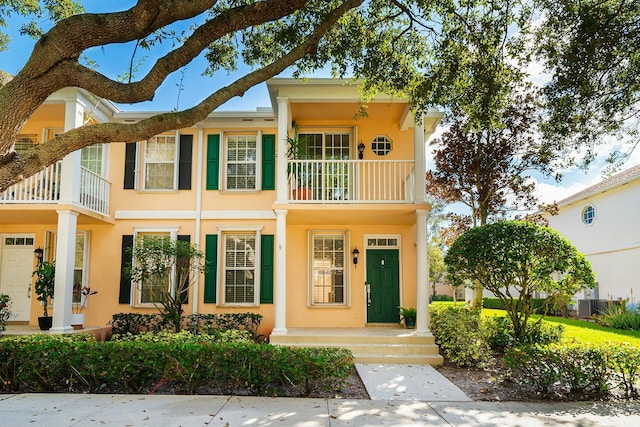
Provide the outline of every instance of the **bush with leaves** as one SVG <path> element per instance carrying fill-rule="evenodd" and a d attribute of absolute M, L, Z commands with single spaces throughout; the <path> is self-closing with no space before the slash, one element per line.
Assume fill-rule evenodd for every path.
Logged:
<path fill-rule="evenodd" d="M 501 221 L 471 229 L 457 239 L 449 249 L 445 258 L 450 279 L 454 284 L 479 283 L 502 301 L 503 306 L 513 323 L 515 337 L 519 340 L 526 332 L 526 327 L 529 318 L 534 311 L 532 300 L 535 292 L 543 292 L 556 299 L 565 296 L 572 296 L 581 289 L 595 287 L 595 279 L 589 262 L 569 241 L 554 230 L 523 221 Z"/>
<path fill-rule="evenodd" d="M 559 396 L 577 395 L 581 397 L 590 396 L 608 396 L 613 388 L 623 389 L 627 397 L 639 397 L 637 392 L 640 379 L 640 349 L 625 344 L 611 343 L 604 345 L 582 344 L 574 342 L 566 345 L 553 344 L 546 346 L 522 346 L 509 349 L 504 358 L 505 364 L 516 382 L 539 393 L 547 394 L 552 393 Z"/>
<path fill-rule="evenodd" d="M 9 295 L 4 294 L 0 294 L 0 334 L 5 330 L 7 320 L 12 317 L 11 306 L 11 299 Z"/>
<path fill-rule="evenodd" d="M 597 318 L 598 323 L 611 328 L 633 330 L 640 331 L 640 310 L 637 308 L 629 309 L 628 310 L 624 304 L 611 304 L 608 310 Z"/>
<path fill-rule="evenodd" d="M 481 330 L 481 318 L 480 311 L 471 309 L 467 307 L 433 306 L 430 311 L 430 328 L 438 344 L 447 357 L 449 361 L 458 366 L 469 366 L 484 367 L 492 357 L 492 352 Z"/>
<path fill-rule="evenodd" d="M 201 392 L 214 394 L 293 395 L 307 395 L 319 387 L 338 391 L 353 367 L 353 358 L 349 350 L 334 348 L 293 348 L 252 343 L 244 333 L 242 337 L 195 335 L 185 332 L 176 334 L 165 332 L 157 334 L 145 334 L 104 342 L 96 342 L 91 335 L 34 335 L 0 340 L 0 392 L 60 392 L 147 393 L 155 391 L 162 386 L 170 387 L 176 394 Z"/>
<path fill-rule="evenodd" d="M 503 351 L 508 348 L 517 345 L 529 344 L 530 345 L 544 345 L 554 343 L 559 343 L 562 337 L 565 328 L 561 325 L 550 325 L 537 321 L 529 320 L 524 333 L 519 339 L 515 335 L 513 324 L 509 317 L 493 316 L 484 318 L 482 322 L 483 333 L 489 345 L 494 349 Z"/>

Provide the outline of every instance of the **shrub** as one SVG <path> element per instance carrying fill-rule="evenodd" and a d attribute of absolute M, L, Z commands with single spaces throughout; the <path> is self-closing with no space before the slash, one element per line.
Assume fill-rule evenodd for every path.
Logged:
<path fill-rule="evenodd" d="M 442 295 L 436 294 L 431 297 L 431 301 L 454 301 L 454 300 L 453 296 L 446 295 Z"/>
<path fill-rule="evenodd" d="M 608 394 L 615 378 L 625 374 L 623 385 L 629 389 L 628 393 L 632 394 L 633 384 L 638 379 L 637 364 L 640 358 L 640 351 L 636 352 L 630 359 L 635 360 L 636 365 L 632 366 L 633 361 L 627 366 L 625 361 L 619 358 L 629 355 L 617 345 L 608 348 L 591 345 L 573 343 L 568 345 L 530 346 L 516 347 L 508 350 L 504 359 L 506 367 L 511 370 L 515 380 L 520 384 L 533 387 L 535 391 L 544 393 L 553 392 L 560 395 L 575 394 L 592 394 L 600 396 Z M 620 352 L 616 358 L 612 359 L 610 355 Z"/>
<path fill-rule="evenodd" d="M 624 304 L 610 304 L 610 308 L 602 315 L 598 318 L 598 322 L 605 326 L 617 329 L 624 329 L 640 331 L 640 311 L 636 309 L 628 310 Z"/>
<path fill-rule="evenodd" d="M 501 299 L 493 297 L 484 297 L 483 300 L 483 308 L 492 309 L 505 310 L 505 304 Z M 531 308 L 536 312 L 543 312 L 545 303 L 546 300 L 542 298 L 531 298 L 530 300 Z"/>
<path fill-rule="evenodd" d="M 305 395 L 318 387 L 339 389 L 353 366 L 353 358 L 348 350 L 332 348 L 291 348 L 244 342 L 219 343 L 214 336 L 204 335 L 159 333 L 139 335 L 101 343 L 88 336 L 37 335 L 0 340 L 0 392 L 104 392 L 145 393 L 152 392 L 162 385 L 172 388 L 175 392 L 194 393 L 206 386 L 206 392 L 221 394 L 237 393 L 263 395 Z"/>
<path fill-rule="evenodd" d="M 6 326 L 6 321 L 12 317 L 11 306 L 11 299 L 9 295 L 4 294 L 0 294 L 0 334 L 5 330 Z"/>
<path fill-rule="evenodd" d="M 435 337 L 437 342 L 449 360 L 457 366 L 471 366 L 482 367 L 491 359 L 491 352 L 481 330 L 481 320 L 479 311 L 463 307 L 440 306 L 430 309 L 430 328 Z"/>
<path fill-rule="evenodd" d="M 542 345 L 560 342 L 564 331 L 563 325 L 551 325 L 536 321 L 528 320 L 525 331 L 519 339 L 516 339 L 512 322 L 509 317 L 492 316 L 494 317 L 484 318 L 482 326 L 484 335 L 489 345 L 494 349 L 503 350 L 517 344 Z"/>
<path fill-rule="evenodd" d="M 614 344 L 609 343 L 605 348 L 609 357 L 609 367 L 614 370 L 618 386 L 624 388 L 625 396 L 633 398 L 639 398 L 638 387 L 640 384 L 640 348 L 632 346 L 626 343 Z"/>
<path fill-rule="evenodd" d="M 248 331 L 254 341 L 262 341 L 262 337 L 257 332 L 263 316 L 255 313 L 226 313 L 224 314 L 197 314 L 186 316 L 182 318 L 183 325 L 182 329 L 189 331 L 194 334 L 200 334 L 219 335 L 225 331 L 236 330 Z M 109 323 L 112 327 L 112 332 L 117 335 L 128 334 L 136 335 L 148 332 L 173 331 L 174 327 L 172 322 L 158 314 L 120 313 L 115 313 Z"/>

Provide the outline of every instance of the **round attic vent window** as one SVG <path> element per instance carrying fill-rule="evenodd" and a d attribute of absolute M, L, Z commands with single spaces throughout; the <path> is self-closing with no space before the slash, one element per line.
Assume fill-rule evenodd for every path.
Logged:
<path fill-rule="evenodd" d="M 582 220 L 584 224 L 588 225 L 592 224 L 595 219 L 596 214 L 595 209 L 592 205 L 587 205 L 589 206 L 584 207 L 582 211 Z"/>

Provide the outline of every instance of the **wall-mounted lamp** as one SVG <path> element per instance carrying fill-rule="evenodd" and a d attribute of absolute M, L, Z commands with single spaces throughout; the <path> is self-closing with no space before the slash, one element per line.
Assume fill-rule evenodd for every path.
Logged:
<path fill-rule="evenodd" d="M 352 252 L 353 258 L 353 264 L 357 266 L 359 254 L 360 253 L 356 246 Z"/>
<path fill-rule="evenodd" d="M 44 250 L 39 246 L 38 248 L 34 250 L 34 255 L 37 260 L 38 260 L 38 264 L 41 264 L 43 260 L 43 258 Z"/>
<path fill-rule="evenodd" d="M 358 156 L 360 160 L 362 160 L 364 156 L 365 145 L 362 141 L 358 144 L 357 149 L 358 147 Z"/>

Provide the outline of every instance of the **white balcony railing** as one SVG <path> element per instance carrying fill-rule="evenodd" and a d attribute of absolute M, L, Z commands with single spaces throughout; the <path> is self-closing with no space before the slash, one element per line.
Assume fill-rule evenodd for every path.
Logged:
<path fill-rule="evenodd" d="M 81 205 L 89 209 L 107 216 L 109 213 L 109 202 L 110 182 L 98 174 L 82 166 L 81 169 L 80 200 Z"/>
<path fill-rule="evenodd" d="M 21 203 L 51 203 L 59 201 L 60 195 L 59 191 L 60 187 L 61 162 L 58 162 L 31 176 L 20 182 L 13 185 L 0 194 L 0 202 Z"/>
<path fill-rule="evenodd" d="M 24 204 L 45 203 L 57 203 L 60 199 L 60 192 L 61 162 L 58 162 L 10 187 L 0 194 L 0 203 L 20 203 Z M 109 215 L 109 198 L 110 184 L 108 180 L 81 166 L 80 181 L 80 204 L 86 208 L 105 215 Z"/>
<path fill-rule="evenodd" d="M 386 160 L 378 161 L 356 160 L 288 160 L 289 180 L 289 200 L 298 203 L 412 203 L 415 198 L 414 161 L 400 161 Z"/>

